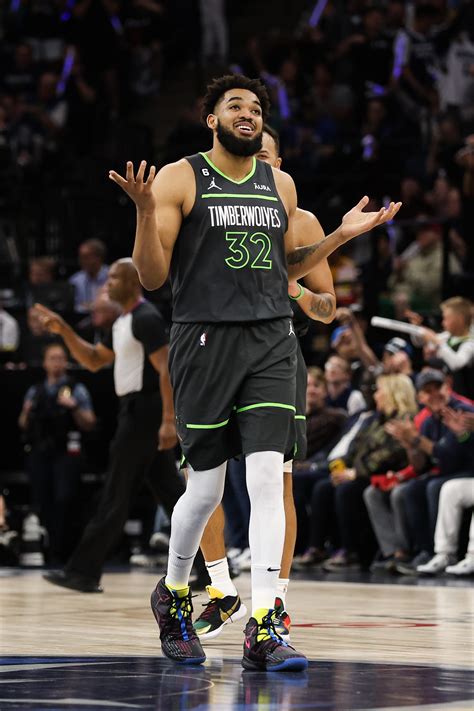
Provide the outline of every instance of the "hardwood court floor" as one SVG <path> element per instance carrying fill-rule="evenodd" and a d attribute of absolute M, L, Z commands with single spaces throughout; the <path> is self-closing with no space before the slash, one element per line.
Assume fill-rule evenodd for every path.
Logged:
<path fill-rule="evenodd" d="M 103 576 L 104 594 L 83 595 L 49 585 L 38 572 L 5 573 L 0 578 L 0 651 L 3 656 L 0 678 L 0 709 L 114 707 L 166 709 L 315 708 L 402 708 L 473 709 L 472 669 L 474 665 L 473 638 L 474 597 L 472 587 L 359 584 L 296 580 L 291 583 L 288 601 L 293 620 L 292 643 L 307 654 L 311 662 L 307 676 L 271 674 L 279 679 L 270 684 L 266 675 L 241 674 L 242 622 L 227 626 L 221 636 L 205 645 L 208 661 L 201 671 L 187 671 L 162 659 L 156 625 L 149 607 L 149 596 L 156 577 L 147 572 L 114 573 Z M 98 701 L 97 693 L 106 693 L 107 683 L 90 698 L 91 682 L 84 691 L 76 685 L 85 672 L 67 677 L 69 686 L 56 698 L 53 684 L 49 683 L 45 699 L 45 672 L 37 670 L 66 664 L 73 665 L 102 665 L 103 680 L 115 678 L 119 669 L 133 676 L 135 691 L 138 678 L 154 679 L 154 697 L 149 706 L 134 692 L 132 704 L 123 684 L 112 683 L 113 693 Z M 236 582 L 246 604 L 249 600 L 249 575 L 241 575 Z M 206 596 L 202 592 L 193 600 L 197 615 Z M 212 697 L 202 697 L 203 688 L 213 688 Z M 239 691 L 236 697 L 229 695 L 229 684 Z M 30 684 L 19 684 L 18 672 L 24 681 L 28 678 Z M 41 697 L 31 695 L 37 686 Z M 173 679 L 173 692 L 168 688 Z M 307 682 L 303 693 L 303 678 Z"/>

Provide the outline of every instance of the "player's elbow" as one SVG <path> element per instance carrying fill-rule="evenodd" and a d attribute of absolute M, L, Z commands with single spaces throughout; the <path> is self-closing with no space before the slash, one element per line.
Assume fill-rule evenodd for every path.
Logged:
<path fill-rule="evenodd" d="M 150 264 L 134 258 L 133 261 L 138 273 L 140 283 L 146 290 L 151 291 L 155 290 L 161 287 L 166 280 L 166 273 L 162 272 L 163 271 L 154 267 L 150 268 Z"/>
<path fill-rule="evenodd" d="M 334 304 L 334 308 L 332 309 L 330 314 L 326 317 L 323 317 L 319 320 L 325 324 L 329 324 L 333 322 L 335 319 L 336 312 L 336 308 Z"/>
<path fill-rule="evenodd" d="M 145 270 L 139 271 L 139 279 L 142 286 L 148 291 L 152 291 L 160 288 L 164 283 L 167 277 L 161 278 L 159 274 Z"/>

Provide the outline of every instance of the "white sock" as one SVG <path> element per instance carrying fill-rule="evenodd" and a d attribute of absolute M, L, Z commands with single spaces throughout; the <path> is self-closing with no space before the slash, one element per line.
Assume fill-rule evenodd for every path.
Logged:
<path fill-rule="evenodd" d="M 278 578 L 276 591 L 276 596 L 280 598 L 283 602 L 283 606 L 286 607 L 286 596 L 288 589 L 289 583 L 289 579 Z"/>
<path fill-rule="evenodd" d="M 172 515 L 167 574 L 165 580 L 165 584 L 174 589 L 181 589 L 187 587 L 192 566 L 207 522 L 222 498 L 225 483 L 226 463 L 213 469 L 204 471 L 195 471 L 189 466 L 186 490 L 176 504 Z"/>
<path fill-rule="evenodd" d="M 285 532 L 285 516 L 283 498 L 283 454 L 269 451 L 250 454 L 246 456 L 246 481 L 251 504 L 251 512 L 249 530 L 249 541 L 252 559 L 252 613 L 262 608 L 274 609 L 277 583 L 279 577 Z"/>
<path fill-rule="evenodd" d="M 224 597 L 230 595 L 235 597 L 238 593 L 230 577 L 227 558 L 223 558 L 215 561 L 206 562 L 206 567 L 211 580 L 211 585 L 223 593 Z"/>

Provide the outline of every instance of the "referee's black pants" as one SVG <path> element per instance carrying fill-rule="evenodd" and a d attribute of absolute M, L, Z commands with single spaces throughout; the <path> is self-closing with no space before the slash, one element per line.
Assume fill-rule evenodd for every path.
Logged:
<path fill-rule="evenodd" d="M 110 447 L 109 466 L 97 510 L 85 529 L 80 541 L 66 567 L 68 573 L 81 575 L 99 581 L 108 554 L 120 540 L 133 497 L 146 477 L 152 489 L 170 516 L 176 502 L 185 490 L 176 469 L 173 450 L 157 451 L 158 441 L 158 432 L 161 422 L 161 400 L 158 393 L 134 393 L 120 398 L 117 430 Z"/>

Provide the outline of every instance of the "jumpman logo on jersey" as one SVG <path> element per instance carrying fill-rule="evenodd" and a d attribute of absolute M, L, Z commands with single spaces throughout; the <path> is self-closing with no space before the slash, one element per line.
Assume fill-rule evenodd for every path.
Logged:
<path fill-rule="evenodd" d="M 289 331 L 288 335 L 290 336 L 292 335 L 296 336 L 293 326 L 293 323 L 290 319 L 289 324 Z"/>
<path fill-rule="evenodd" d="M 213 176 L 210 185 L 208 186 L 208 190 L 211 189 L 215 189 L 222 190 L 222 188 L 216 184 L 215 179 Z"/>

